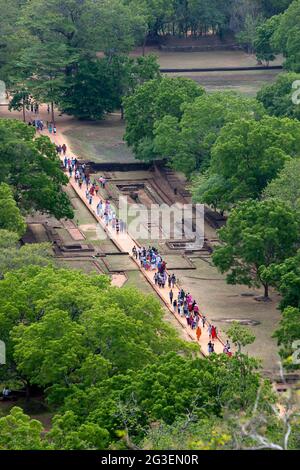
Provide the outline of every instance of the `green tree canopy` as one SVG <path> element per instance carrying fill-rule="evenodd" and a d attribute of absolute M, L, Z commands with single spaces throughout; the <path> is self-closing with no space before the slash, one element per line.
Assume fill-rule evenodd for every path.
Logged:
<path fill-rule="evenodd" d="M 249 329 L 249 328 L 242 327 L 238 322 L 233 322 L 229 329 L 228 327 L 227 333 L 228 336 L 237 347 L 238 349 L 238 353 L 240 354 L 243 346 L 244 347 L 253 343 L 255 340 L 255 336 Z"/>
<path fill-rule="evenodd" d="M 294 210 L 300 212 L 300 159 L 294 159 L 286 161 L 284 168 L 280 172 L 276 178 L 271 181 L 265 189 L 263 193 L 263 197 L 268 199 L 273 198 L 279 199 L 287 204 Z"/>
<path fill-rule="evenodd" d="M 10 271 L 17 270 L 29 265 L 47 266 L 53 262 L 51 246 L 49 243 L 45 243 L 27 244 L 20 247 L 19 236 L 17 233 L 6 230 L 0 229 L 0 276 L 1 276 Z"/>
<path fill-rule="evenodd" d="M 296 351 L 299 350 L 300 340 L 299 342 L 300 334 L 300 309 L 291 306 L 285 308 L 282 313 L 282 318 L 277 329 L 276 330 L 273 335 L 277 340 L 278 345 L 280 348 L 279 353 L 283 361 L 284 366 L 289 369 L 299 369 L 299 364 L 295 362 L 299 360 L 299 353 Z"/>
<path fill-rule="evenodd" d="M 14 198 L 12 189 L 5 183 L 0 183 L 0 229 L 5 229 L 12 232 L 16 232 L 20 237 L 24 234 L 26 229 L 26 225 L 24 219 L 21 214 L 17 206 Z"/>
<path fill-rule="evenodd" d="M 65 217 L 72 218 L 73 214 L 68 197 L 62 190 L 62 186 L 67 184 L 68 180 L 62 171 L 60 165 L 60 161 L 55 151 L 55 148 L 48 137 L 42 136 L 34 139 L 34 129 L 18 121 L 14 120 L 2 119 L 0 122 L 0 159 L 2 171 L 1 170 L 0 181 L 8 184 L 13 188 L 14 196 L 19 207 L 27 211 L 32 210 L 36 210 L 54 215 L 58 219 Z"/>
<path fill-rule="evenodd" d="M 195 418 L 201 419 L 208 415 L 216 417 L 221 416 L 223 405 L 233 410 L 243 409 L 245 412 L 255 401 L 260 382 L 256 361 L 241 354 L 239 358 L 222 355 L 216 355 L 205 360 L 197 359 L 189 359 L 171 353 L 166 356 L 160 356 L 154 364 L 150 364 L 136 372 L 127 371 L 127 375 L 116 375 L 104 381 L 96 387 L 84 388 L 76 386 L 66 398 L 61 415 L 72 410 L 79 419 L 79 423 L 90 422 L 106 428 L 110 433 L 111 438 L 115 437 L 116 430 L 125 431 L 135 443 L 142 439 L 151 423 L 166 423 L 171 425 L 179 418 L 189 413 Z M 270 389 L 266 382 L 263 388 L 263 396 L 270 396 Z M 265 407 L 262 399 L 258 407 Z"/>
<path fill-rule="evenodd" d="M 280 308 L 283 310 L 290 306 L 300 308 L 300 250 L 296 255 L 288 258 L 281 263 L 275 263 L 262 270 L 261 275 L 266 281 L 275 286 L 282 296 L 280 303 Z"/>
<path fill-rule="evenodd" d="M 0 450 L 42 450 L 46 448 L 42 435 L 43 429 L 42 423 L 37 420 L 31 418 L 27 415 L 24 414 L 23 410 L 19 407 L 13 407 L 8 415 L 0 418 Z"/>
<path fill-rule="evenodd" d="M 257 98 L 264 106 L 270 115 L 282 117 L 296 118 L 300 120 L 300 104 L 298 105 L 294 103 L 292 98 L 295 91 L 292 86 L 295 81 L 300 80 L 300 74 L 292 73 L 284 73 L 279 75 L 274 83 L 265 85 L 257 94 Z"/>
<path fill-rule="evenodd" d="M 148 81 L 141 86 L 130 96 L 124 99 L 124 105 L 126 120 L 126 128 L 125 139 L 129 146 L 132 146 L 137 158 L 152 160 L 160 156 L 155 153 L 153 145 L 154 133 L 154 129 L 158 122 L 166 116 L 170 116 L 179 119 L 182 114 L 182 104 L 192 102 L 198 96 L 204 93 L 204 90 L 193 81 L 182 77 L 176 78 L 163 77 L 158 79 Z"/>
<path fill-rule="evenodd" d="M 51 431 L 47 436 L 55 450 L 101 450 L 106 449 L 110 441 L 108 430 L 102 428 L 95 423 L 89 423 L 79 424 L 79 418 L 70 410 L 62 416 L 56 415 L 53 420 L 53 425 Z"/>
<path fill-rule="evenodd" d="M 224 125 L 231 122 L 242 119 L 259 119 L 263 116 L 265 112 L 263 108 L 256 100 L 244 97 L 232 92 L 216 92 L 209 94 L 204 94 L 193 101 L 182 106 L 183 113 L 181 119 L 174 116 L 167 116 L 155 123 L 154 134 L 155 134 L 154 145 L 156 153 L 164 158 L 168 159 L 171 166 L 177 170 L 182 171 L 189 177 L 194 170 L 201 169 L 209 164 L 211 149 Z"/>
<path fill-rule="evenodd" d="M 232 284 L 242 284 L 250 286 L 258 286 L 263 285 L 265 298 L 268 298 L 269 281 L 263 274 L 264 269 L 275 263 L 280 263 L 293 254 L 296 244 L 299 240 L 299 225 L 294 212 L 283 203 L 276 200 L 258 201 L 249 200 L 239 204 L 230 214 L 226 226 L 219 230 L 219 237 L 222 245 L 216 248 L 213 254 L 213 262 L 223 274 L 227 271 L 227 283 Z"/>
<path fill-rule="evenodd" d="M 281 15 L 279 24 L 273 35 L 273 43 L 274 47 L 282 52 L 286 58 L 285 67 L 289 70 L 296 72 L 300 72 L 300 27 L 299 23 L 300 11 L 300 0 L 294 0 L 285 12 Z"/>
<path fill-rule="evenodd" d="M 274 16 L 268 19 L 263 23 L 257 26 L 254 39 L 253 44 L 256 54 L 257 59 L 269 65 L 269 62 L 274 61 L 276 57 L 276 52 L 277 52 L 271 42 L 273 35 L 277 28 L 280 22 L 280 15 Z"/>
<path fill-rule="evenodd" d="M 64 113 L 72 115 L 82 119 L 101 119 L 106 112 L 110 112 L 121 108 L 123 97 L 133 92 L 137 86 L 150 79 L 156 78 L 159 74 L 159 66 L 156 60 L 155 56 L 151 55 L 135 59 L 119 55 L 115 55 L 111 58 L 101 58 L 87 59 L 79 61 L 78 65 L 75 71 L 67 77 L 64 83 L 64 88 L 61 92 L 58 101 L 59 107 Z"/>
<path fill-rule="evenodd" d="M 260 121 L 250 120 L 242 120 L 227 124 L 223 127 L 217 140 L 212 149 L 212 155 L 210 171 L 210 175 L 218 175 L 222 177 L 225 184 L 222 199 L 222 203 L 229 206 L 240 200 L 259 197 L 265 187 L 280 171 L 289 157 L 295 157 L 299 155 L 300 133 L 300 126 L 298 122 L 287 118 L 281 119 L 273 117 L 263 117 Z"/>
<path fill-rule="evenodd" d="M 119 289 L 110 287 L 105 276 L 88 276 L 77 271 L 58 270 L 53 267 L 28 266 L 18 271 L 6 273 L 0 284 L 1 293 L 11 292 L 10 296 L 7 295 L 0 308 L 0 319 L 1 337 L 7 344 L 7 371 L 14 370 L 26 383 L 39 385 L 44 388 L 55 386 L 51 393 L 59 398 L 74 383 L 82 383 L 93 384 L 96 377 L 102 378 L 106 376 L 109 370 L 123 372 L 130 368 L 135 370 L 153 362 L 158 355 L 171 351 L 195 349 L 177 339 L 175 331 L 162 321 L 162 310 L 154 297 L 150 296 L 146 297 L 132 289 Z"/>

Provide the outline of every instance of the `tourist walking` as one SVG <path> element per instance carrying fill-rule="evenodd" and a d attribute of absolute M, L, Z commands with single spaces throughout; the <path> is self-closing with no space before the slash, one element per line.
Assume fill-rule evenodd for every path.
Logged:
<path fill-rule="evenodd" d="M 199 342 L 202 332 L 200 326 L 198 326 L 196 330 L 197 341 L 198 340 Z"/>

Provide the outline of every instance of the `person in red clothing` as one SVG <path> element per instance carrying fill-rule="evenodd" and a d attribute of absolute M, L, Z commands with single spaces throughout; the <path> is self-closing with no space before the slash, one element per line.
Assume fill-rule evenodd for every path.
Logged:
<path fill-rule="evenodd" d="M 196 330 L 197 341 L 198 340 L 199 342 L 202 332 L 200 326 L 198 326 Z"/>
<path fill-rule="evenodd" d="M 213 324 L 211 328 L 211 333 L 212 341 L 214 341 L 217 337 L 217 331 L 215 326 Z"/>

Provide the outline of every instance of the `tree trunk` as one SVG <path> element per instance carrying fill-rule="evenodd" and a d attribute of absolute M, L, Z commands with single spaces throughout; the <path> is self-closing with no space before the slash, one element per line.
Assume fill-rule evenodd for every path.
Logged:
<path fill-rule="evenodd" d="M 51 114 L 52 118 L 51 116 L 53 126 L 55 126 L 55 117 L 54 108 L 54 104 L 55 103 L 51 102 Z"/>
<path fill-rule="evenodd" d="M 267 299 L 269 299 L 269 286 L 268 284 L 264 284 L 264 297 Z"/>
<path fill-rule="evenodd" d="M 142 55 L 144 58 L 145 54 L 145 48 L 147 39 L 147 35 L 146 33 L 143 40 L 142 51 Z"/>
<path fill-rule="evenodd" d="M 29 402 L 30 398 L 30 385 L 28 381 L 26 379 L 25 383 L 26 397 L 25 399 L 27 404 Z"/>
<path fill-rule="evenodd" d="M 25 106 L 25 102 L 23 98 L 22 108 L 23 112 L 23 121 L 25 124 L 26 120 L 26 115 Z"/>

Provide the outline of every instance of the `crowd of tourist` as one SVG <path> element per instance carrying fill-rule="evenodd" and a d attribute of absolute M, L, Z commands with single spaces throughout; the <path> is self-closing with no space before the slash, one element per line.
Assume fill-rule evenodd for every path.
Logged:
<path fill-rule="evenodd" d="M 140 262 L 141 267 L 147 270 L 155 270 L 153 278 L 154 284 L 163 290 L 168 285 L 169 293 L 169 300 L 174 312 L 186 319 L 187 324 L 196 334 L 197 339 L 199 342 L 202 334 L 202 329 L 207 328 L 209 338 L 209 342 L 207 346 L 209 354 L 215 352 L 214 345 L 215 340 L 218 338 L 217 328 L 208 322 L 204 314 L 200 313 L 199 307 L 196 301 L 188 291 L 187 293 L 182 289 L 179 290 L 177 296 L 174 294 L 177 280 L 175 274 L 168 273 L 166 269 L 166 263 L 155 247 L 138 247 L 134 246 L 132 250 L 133 257 Z M 229 342 L 227 341 L 222 351 L 230 356 L 232 356 L 231 349 Z"/>
<path fill-rule="evenodd" d="M 126 224 L 122 219 L 118 218 L 115 208 L 113 207 L 108 199 L 104 200 L 99 196 L 99 192 L 100 188 L 105 189 L 106 185 L 106 178 L 103 176 L 91 179 L 89 172 L 87 170 L 85 163 L 79 163 L 76 158 L 69 158 L 66 156 L 67 148 L 65 144 L 63 145 L 58 145 L 56 148 L 57 153 L 64 156 L 63 160 L 66 171 L 68 171 L 70 177 L 73 177 L 80 188 L 84 185 L 85 189 L 85 195 L 88 201 L 89 205 L 92 205 L 95 197 L 98 196 L 99 200 L 96 207 L 96 212 L 99 217 L 104 220 L 106 226 L 110 225 L 117 235 L 126 232 L 127 228 Z"/>
<path fill-rule="evenodd" d="M 169 299 L 170 305 L 174 312 L 181 317 L 186 319 L 187 326 L 195 332 L 198 341 L 200 341 L 203 329 L 207 329 L 209 340 L 207 347 L 208 354 L 215 353 L 215 342 L 218 338 L 218 332 L 216 326 L 208 322 L 204 314 L 201 313 L 198 304 L 189 292 L 179 289 L 177 294 L 176 284 L 177 280 L 175 274 L 168 273 L 165 262 L 156 247 L 140 247 L 134 246 L 132 250 L 132 256 L 139 262 L 141 267 L 147 271 L 154 271 L 153 280 L 154 284 L 160 289 L 169 288 Z M 70 177 L 73 177 L 80 188 L 84 185 L 85 189 L 85 194 L 89 204 L 92 205 L 94 197 L 98 196 L 96 210 L 97 215 L 103 220 L 106 226 L 110 225 L 115 230 L 117 234 L 127 231 L 126 223 L 117 217 L 116 209 L 111 205 L 109 200 L 103 200 L 99 195 L 100 188 L 105 189 L 106 185 L 106 178 L 102 176 L 92 180 L 84 162 L 80 164 L 75 157 L 71 158 L 67 157 L 67 148 L 65 144 L 56 146 L 57 153 L 64 156 L 64 166 Z M 227 341 L 223 347 L 223 352 L 230 356 L 232 355 L 230 343 Z"/>

